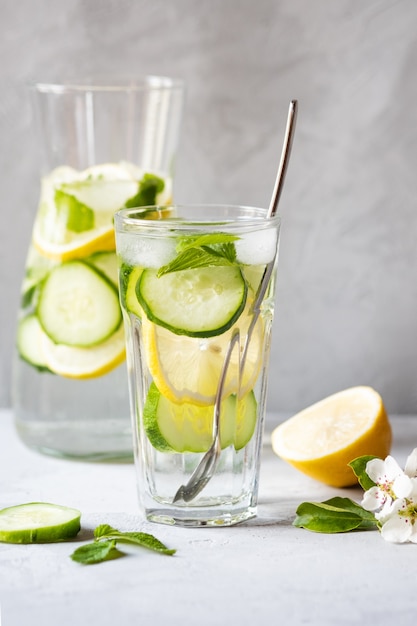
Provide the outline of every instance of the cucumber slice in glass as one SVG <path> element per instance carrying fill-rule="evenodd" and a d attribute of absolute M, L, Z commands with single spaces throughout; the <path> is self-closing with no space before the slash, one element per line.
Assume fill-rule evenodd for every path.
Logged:
<path fill-rule="evenodd" d="M 42 328 L 54 343 L 87 348 L 102 342 L 115 332 L 121 323 L 122 319 L 117 288 L 108 278 L 88 264 L 80 260 L 67 262 L 55 267 L 50 273 L 43 284 L 39 299 L 37 312 Z"/>
<path fill-rule="evenodd" d="M 143 268 L 137 267 L 124 263 L 123 262 L 119 270 L 120 288 L 120 298 L 122 305 L 128 312 L 133 314 L 142 319 L 143 311 L 138 300 L 136 293 L 136 285 L 140 277 L 143 272 Z"/>
<path fill-rule="evenodd" d="M 137 283 L 143 272 L 143 268 L 134 267 L 131 271 L 128 278 L 126 288 L 125 295 L 125 305 L 127 310 L 132 313 L 141 318 L 143 314 L 143 311 L 139 303 L 136 292 L 136 287 Z"/>
<path fill-rule="evenodd" d="M 19 320 L 17 332 L 17 348 L 20 356 L 27 362 L 41 371 L 49 371 L 42 346 L 42 337 L 44 333 L 37 317 L 34 313 Z"/>
<path fill-rule="evenodd" d="M 90 256 L 85 261 L 93 266 L 100 271 L 108 278 L 118 287 L 118 271 L 117 258 L 116 253 L 111 251 L 107 252 L 103 251 L 104 252 L 97 252 Z"/>
<path fill-rule="evenodd" d="M 28 315 L 20 320 L 17 329 L 17 349 L 21 357 L 31 365 L 33 365 L 41 370 L 48 368 L 42 349 L 42 340 L 43 330 L 36 315 Z"/>
<path fill-rule="evenodd" d="M 143 413 L 144 427 L 150 442 L 157 450 L 168 452 L 190 452 L 197 453 L 207 451 L 212 442 L 212 432 L 214 405 L 201 407 L 190 403 L 178 404 L 170 401 L 161 394 L 153 382 L 149 390 Z M 238 402 L 236 395 L 230 395 L 223 400 L 220 417 L 220 436 L 222 449 L 232 445 L 238 450 L 242 448 L 250 441 L 255 428 L 257 416 L 257 403 L 252 390 Z"/>
<path fill-rule="evenodd" d="M 80 529 L 81 512 L 75 509 L 48 503 L 34 502 L 6 508 L 0 510 L 0 542 L 27 544 L 32 543 L 43 543 L 60 542 L 76 536 Z"/>
<path fill-rule="evenodd" d="M 247 286 L 239 266 L 204 267 L 179 271 L 166 274 L 158 278 L 156 269 L 146 269 L 136 285 L 136 294 L 140 304 L 151 321 L 166 328 L 175 334 L 193 337 L 207 337 L 219 335 L 232 327 L 244 309 L 247 295 Z"/>

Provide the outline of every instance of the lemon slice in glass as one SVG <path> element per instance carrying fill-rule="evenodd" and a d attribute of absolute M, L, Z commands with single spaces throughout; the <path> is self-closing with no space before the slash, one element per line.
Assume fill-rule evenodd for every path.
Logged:
<path fill-rule="evenodd" d="M 176 335 L 163 327 L 153 324 L 143 315 L 142 322 L 142 333 L 145 356 L 149 370 L 158 389 L 167 399 L 178 403 L 187 402 L 202 406 L 209 405 L 214 403 L 220 376 L 230 340 L 236 326 L 241 328 L 241 337 L 245 337 L 251 318 L 244 313 L 235 327 L 219 336 L 206 338 L 196 338 Z M 240 382 L 240 392 L 241 396 L 253 389 L 257 380 L 263 359 L 263 348 L 264 322 L 260 317 L 255 326 L 247 352 L 245 365 Z M 224 388 L 224 396 L 239 392 L 239 359 L 237 351 L 233 351 Z M 241 343 L 240 351 L 242 355 L 245 346 Z"/>
<path fill-rule="evenodd" d="M 112 251 L 116 248 L 113 227 L 113 216 L 115 211 L 123 206 L 126 200 L 132 196 L 137 190 L 137 182 L 130 180 L 107 181 L 103 180 L 88 180 L 64 183 L 54 189 L 54 197 L 42 203 L 34 226 L 33 237 L 33 243 L 37 250 L 44 256 L 57 261 L 65 261 L 90 255 L 100 251 Z"/>
<path fill-rule="evenodd" d="M 115 251 L 115 241 L 114 232 L 112 224 L 81 233 L 68 237 L 69 241 L 60 243 L 52 241 L 43 235 L 39 222 L 35 223 L 33 235 L 33 243 L 38 252 L 45 257 L 55 261 L 67 261 L 88 256 L 100 251 Z"/>
<path fill-rule="evenodd" d="M 44 332 L 42 335 L 42 354 L 49 369 L 53 372 L 64 377 L 76 379 L 84 379 L 98 377 L 108 373 L 123 362 L 125 358 L 125 342 L 123 326 L 122 324 L 117 331 L 107 339 L 101 343 L 91 347 L 83 348 L 54 343 Z"/>

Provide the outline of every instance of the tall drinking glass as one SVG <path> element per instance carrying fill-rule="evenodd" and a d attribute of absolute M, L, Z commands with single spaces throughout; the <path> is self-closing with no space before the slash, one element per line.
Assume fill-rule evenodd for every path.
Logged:
<path fill-rule="evenodd" d="M 172 203 L 172 182 L 183 101 L 182 82 L 162 77 L 149 77 L 140 80 L 116 83 L 38 84 L 33 88 L 33 105 L 37 127 L 42 177 L 39 203 L 26 264 L 18 323 L 16 356 L 13 368 L 13 404 L 16 426 L 21 438 L 28 446 L 52 455 L 93 460 L 133 456 L 126 376 L 124 333 L 118 295 L 117 268 L 113 222 L 114 212 L 122 207 Z"/>
<path fill-rule="evenodd" d="M 258 478 L 264 416 L 279 234 L 279 217 L 267 218 L 265 210 L 245 207 L 207 205 L 136 208 L 120 210 L 115 216 L 116 243 L 119 266 L 120 293 L 126 332 L 131 409 L 134 432 L 139 499 L 146 518 L 152 521 L 185 526 L 204 526 L 231 525 L 256 516 Z"/>

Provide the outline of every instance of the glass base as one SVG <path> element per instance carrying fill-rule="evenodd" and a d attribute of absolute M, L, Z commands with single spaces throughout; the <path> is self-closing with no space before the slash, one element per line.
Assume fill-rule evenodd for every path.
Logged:
<path fill-rule="evenodd" d="M 257 506 L 247 508 L 235 510 L 231 512 L 225 512 L 224 509 L 200 510 L 189 508 L 185 510 L 169 508 L 148 509 L 144 510 L 147 521 L 163 524 L 190 528 L 203 527 L 220 527 L 237 525 L 255 517 L 257 513 Z"/>
<path fill-rule="evenodd" d="M 117 421 L 113 424 L 106 422 L 98 423 L 94 430 L 91 424 L 87 425 L 77 422 L 52 424 L 47 422 L 34 424 L 16 419 L 15 424 L 20 438 L 26 446 L 38 452 L 46 455 L 65 459 L 96 462 L 108 461 L 119 462 L 133 462 L 132 436 L 128 428 L 122 429 Z"/>

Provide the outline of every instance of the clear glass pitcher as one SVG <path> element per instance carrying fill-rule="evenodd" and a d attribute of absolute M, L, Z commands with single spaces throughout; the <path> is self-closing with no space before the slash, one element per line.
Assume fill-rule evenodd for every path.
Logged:
<path fill-rule="evenodd" d="M 162 205 L 172 202 L 172 180 L 183 106 L 183 83 L 163 77 L 147 77 L 138 81 L 114 83 L 38 84 L 33 87 L 33 102 L 41 159 L 40 197 L 23 279 L 12 381 L 12 400 L 16 427 L 21 438 L 29 447 L 57 456 L 94 460 L 115 459 L 133 456 L 123 326 L 117 286 L 117 267 L 113 226 L 113 212 L 123 207 Z"/>

